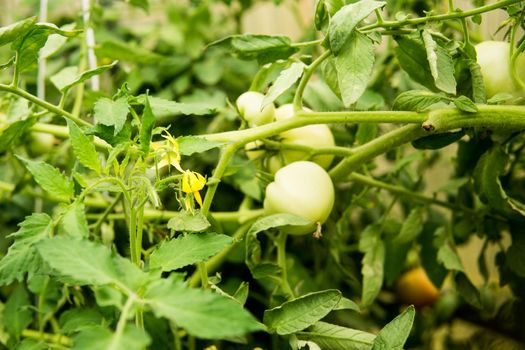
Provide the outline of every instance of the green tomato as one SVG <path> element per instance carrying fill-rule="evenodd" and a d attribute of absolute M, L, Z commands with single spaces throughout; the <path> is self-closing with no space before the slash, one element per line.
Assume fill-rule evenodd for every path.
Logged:
<path fill-rule="evenodd" d="M 249 91 L 244 93 L 239 96 L 236 102 L 237 108 L 242 118 L 248 122 L 250 126 L 258 126 L 266 124 L 271 122 L 274 120 L 275 108 L 273 103 L 262 108 L 262 103 L 265 96 L 259 92 Z"/>
<path fill-rule="evenodd" d="M 46 154 L 51 152 L 56 144 L 56 140 L 55 136 L 47 133 L 36 132 L 32 132 L 30 137 L 31 139 L 29 145 L 28 144 L 30 154 L 33 156 L 38 156 Z"/>
<path fill-rule="evenodd" d="M 285 232 L 298 235 L 302 234 L 313 233 L 316 229 L 316 224 L 321 224 L 325 222 L 329 215 L 334 205 L 334 187 L 331 179 L 326 171 L 316 163 L 305 161 L 300 161 L 289 164 L 277 171 L 275 175 L 274 181 L 267 186 L 264 204 L 264 208 L 267 214 L 282 213 L 287 213 L 302 217 L 308 220 L 315 224 L 291 228 Z"/>
<path fill-rule="evenodd" d="M 315 125 L 310 125 L 286 131 L 280 134 L 282 138 L 282 143 L 287 144 L 302 145 L 314 148 L 333 147 L 335 143 L 331 130 L 326 124 L 317 124 Z M 283 149 L 281 159 L 285 162 L 280 166 L 301 160 L 305 160 L 309 155 L 305 152 L 297 150 Z M 295 117 L 294 109 L 292 104 L 287 104 L 277 108 L 275 115 L 277 121 Z M 334 156 L 330 154 L 314 156 L 311 160 L 326 169 L 331 165 Z"/>
<path fill-rule="evenodd" d="M 499 93 L 508 93 L 514 95 L 518 92 L 518 88 L 513 82 L 510 70 L 509 43 L 498 41 L 486 41 L 476 45 L 477 61 L 480 67 L 483 78 L 487 97 L 490 98 Z M 521 54 L 518 58 L 516 64 L 518 74 L 523 82 L 525 79 L 525 55 Z"/>

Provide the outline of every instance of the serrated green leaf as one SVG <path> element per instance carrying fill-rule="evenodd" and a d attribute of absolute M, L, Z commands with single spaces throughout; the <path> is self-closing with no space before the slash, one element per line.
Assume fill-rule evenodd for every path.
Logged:
<path fill-rule="evenodd" d="M 212 149 L 220 147 L 226 144 L 225 142 L 210 141 L 202 137 L 196 136 L 182 136 L 177 138 L 177 142 L 179 146 L 179 150 L 180 154 L 185 156 L 189 156 L 195 153 L 202 153 Z"/>
<path fill-rule="evenodd" d="M 61 236 L 51 238 L 37 244 L 37 249 L 40 255 L 43 259 L 56 273 L 60 277 L 71 283 L 81 285 L 92 285 L 96 286 L 114 283 L 119 280 L 120 274 L 116 267 L 112 257 L 111 251 L 105 246 L 90 241 Z"/>
<path fill-rule="evenodd" d="M 365 35 L 358 32 L 355 32 L 350 35 L 341 52 L 335 59 L 335 67 L 337 71 L 338 84 L 344 105 L 347 107 L 357 101 L 365 91 L 373 69 L 375 59 L 374 46 L 371 40 Z"/>
<path fill-rule="evenodd" d="M 19 339 L 23 330 L 32 322 L 32 311 L 30 307 L 31 304 L 29 294 L 23 284 L 19 284 L 11 293 L 7 301 L 3 310 L 3 317 L 2 322 L 9 334 L 16 339 Z"/>
<path fill-rule="evenodd" d="M 294 84 L 295 84 L 302 75 L 305 67 L 304 63 L 300 62 L 294 62 L 286 69 L 282 71 L 270 88 L 264 98 L 261 107 L 262 110 L 268 105 L 272 103 L 280 96 L 285 92 Z"/>
<path fill-rule="evenodd" d="M 312 325 L 324 317 L 337 306 L 341 298 L 341 292 L 337 290 L 327 290 L 307 294 L 287 302 L 275 308 L 271 309 L 265 311 L 263 321 L 270 333 L 276 333 L 280 335 L 285 335 L 294 333 L 302 330 Z"/>
<path fill-rule="evenodd" d="M 0 134 L 0 153 L 4 152 L 14 143 L 20 140 L 21 136 L 32 126 L 36 123 L 37 119 L 35 118 L 27 118 L 29 119 L 15 121 L 11 124 L 4 130 Z"/>
<path fill-rule="evenodd" d="M 200 211 L 196 211 L 193 213 L 184 210 L 179 212 L 171 218 L 168 222 L 167 226 L 170 230 L 180 232 L 201 232 L 205 230 L 211 226 L 211 225 L 207 219 Z"/>
<path fill-rule="evenodd" d="M 368 0 L 363 0 L 361 1 L 347 5 L 341 8 L 331 19 L 328 30 L 328 35 L 330 43 L 330 47 L 335 56 L 337 56 L 345 50 L 343 48 L 348 41 L 350 36 L 355 33 L 354 28 L 363 20 L 367 17 L 375 10 L 384 6 L 387 2 Z M 362 57 L 364 58 L 364 53 Z"/>
<path fill-rule="evenodd" d="M 317 322 L 306 331 L 295 333 L 299 340 L 312 341 L 321 347 L 321 349 L 340 350 L 370 350 L 376 336 L 374 334 L 362 331 L 335 325 L 323 322 Z"/>
<path fill-rule="evenodd" d="M 422 231 L 423 227 L 423 216 L 424 212 L 422 207 L 418 207 L 411 210 L 411 211 L 403 223 L 401 229 L 399 233 L 394 240 L 396 243 L 400 243 L 402 244 L 414 241 Z"/>
<path fill-rule="evenodd" d="M 69 199 L 74 196 L 74 190 L 73 183 L 66 178 L 59 170 L 51 165 L 41 161 L 33 161 L 17 156 L 24 164 L 28 170 L 33 176 L 36 182 L 46 191 L 56 196 L 65 197 L 63 198 Z"/>
<path fill-rule="evenodd" d="M 150 259 L 150 269 L 154 269 L 159 268 L 163 271 L 172 271 L 188 265 L 203 261 L 223 250 L 226 246 L 230 245 L 234 240 L 230 237 L 225 235 L 212 233 L 202 233 L 200 234 L 191 234 L 179 237 L 162 243 L 159 248 L 152 252 Z"/>
<path fill-rule="evenodd" d="M 415 315 L 415 310 L 414 306 L 410 306 L 382 329 L 374 340 L 373 346 L 372 350 L 402 350 L 411 330 Z"/>
<path fill-rule="evenodd" d="M 478 112 L 478 109 L 475 103 L 466 96 L 463 96 L 463 95 L 453 100 L 454 105 L 459 109 L 459 110 L 470 113 L 474 113 Z"/>
<path fill-rule="evenodd" d="M 110 64 L 101 66 L 84 72 L 79 74 L 76 66 L 66 67 L 54 75 L 50 78 L 51 82 L 62 92 L 66 92 L 74 86 L 78 84 L 82 83 L 87 80 L 94 76 L 98 75 L 113 68 L 119 61 L 115 61 Z"/>
<path fill-rule="evenodd" d="M 116 350 L 143 350 L 150 344 L 151 340 L 147 333 L 144 330 L 137 328 L 133 325 L 127 324 L 122 332 L 113 332 L 101 326 L 87 328 L 81 331 L 74 339 L 73 350 L 91 350 L 95 349 Z"/>
<path fill-rule="evenodd" d="M 231 37 L 231 47 L 238 56 L 243 59 L 257 59 L 260 65 L 275 61 L 279 59 L 286 59 L 298 50 L 298 49 L 291 46 L 291 40 L 286 36 L 254 35 L 235 35 Z"/>
<path fill-rule="evenodd" d="M 171 279 L 164 279 L 156 282 L 149 287 L 144 296 L 145 303 L 150 306 L 156 316 L 168 318 L 194 336 L 207 339 L 213 339 L 240 336 L 252 331 L 262 330 L 263 326 L 235 301 L 203 289 L 191 289 L 185 286 L 182 282 Z"/>
<path fill-rule="evenodd" d="M 18 38 L 24 36 L 33 26 L 37 22 L 37 17 L 33 16 L 4 27 L 0 27 L 0 46 L 2 46 L 13 41 Z"/>
<path fill-rule="evenodd" d="M 395 53 L 401 67 L 414 81 L 424 86 L 432 91 L 437 91 L 432 74 L 430 70 L 425 48 L 420 38 L 405 35 L 395 39 L 398 45 L 395 49 Z"/>
<path fill-rule="evenodd" d="M 481 309 L 482 305 L 481 296 L 479 290 L 475 287 L 467 276 L 462 272 L 460 272 L 455 275 L 455 281 L 456 287 L 460 294 L 465 300 L 468 303 L 476 308 Z"/>
<path fill-rule="evenodd" d="M 444 100 L 446 97 L 429 91 L 423 90 L 410 90 L 402 93 L 398 95 L 394 101 L 393 108 L 395 110 L 407 110 L 411 111 L 422 112 L 426 110 L 431 106 Z"/>
<path fill-rule="evenodd" d="M 156 120 L 155 116 L 152 111 L 148 96 L 146 95 L 145 99 L 144 108 L 142 116 L 140 134 L 140 142 L 141 150 L 144 155 L 147 155 L 149 151 L 153 129 L 155 126 Z"/>
<path fill-rule="evenodd" d="M 59 222 L 59 226 L 61 233 L 68 235 L 72 237 L 85 238 L 89 237 L 89 233 L 88 224 L 85 213 L 85 208 L 84 204 L 76 201 L 71 204 L 63 215 Z"/>
<path fill-rule="evenodd" d="M 114 135 L 117 135 L 123 128 L 126 121 L 129 110 L 129 106 L 125 97 L 123 97 L 114 101 L 110 99 L 106 98 L 101 98 L 95 103 L 94 110 L 94 117 L 98 124 L 99 123 L 108 126 L 114 126 Z"/>
<path fill-rule="evenodd" d="M 421 34 L 425 48 L 430 71 L 435 83 L 436 87 L 442 91 L 452 94 L 456 94 L 456 82 L 454 74 L 454 67 L 453 60 L 446 50 L 435 41 L 432 36 L 427 30 L 423 30 Z"/>
<path fill-rule="evenodd" d="M 35 213 L 30 216 L 26 217 L 24 221 L 19 224 L 19 230 L 11 235 L 15 241 L 10 247 L 7 253 L 0 261 L 0 285 L 7 285 L 16 280 L 22 281 L 26 272 L 33 272 L 38 270 L 40 264 L 40 260 L 34 247 L 34 244 L 49 237 L 53 229 L 52 220 L 47 214 L 41 213 Z"/>
<path fill-rule="evenodd" d="M 359 250 L 365 254 L 362 260 L 362 267 L 361 271 L 363 276 L 362 303 L 365 307 L 371 305 L 379 293 L 383 283 L 385 252 L 385 247 L 384 243 L 381 239 L 382 230 L 381 225 L 373 224 L 366 227 L 362 233 L 359 243 Z"/>
<path fill-rule="evenodd" d="M 97 152 L 94 144 L 82 131 L 74 122 L 68 119 L 67 122 L 69 130 L 69 134 L 74 154 L 81 164 L 88 168 L 93 170 L 99 174 L 101 173 L 101 167 Z"/>

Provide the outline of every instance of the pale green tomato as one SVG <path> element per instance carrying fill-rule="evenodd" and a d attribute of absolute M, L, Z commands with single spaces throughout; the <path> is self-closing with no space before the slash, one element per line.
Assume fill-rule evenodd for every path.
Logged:
<path fill-rule="evenodd" d="M 264 97 L 264 95 L 258 92 L 249 91 L 244 93 L 239 96 L 236 102 L 237 108 L 242 118 L 248 122 L 250 126 L 258 126 L 266 124 L 271 122 L 274 120 L 275 108 L 273 103 L 261 108 Z"/>
<path fill-rule="evenodd" d="M 29 152 L 34 156 L 38 156 L 49 153 L 53 150 L 57 140 L 56 140 L 55 136 L 47 133 L 35 132 L 31 132 L 31 140 L 29 146 Z"/>
<path fill-rule="evenodd" d="M 329 215 L 334 205 L 334 187 L 331 179 L 326 171 L 316 163 L 305 161 L 297 161 L 289 164 L 278 170 L 275 176 L 274 181 L 267 186 L 264 204 L 264 208 L 267 214 L 282 213 L 287 213 L 302 217 L 309 220 L 314 224 L 301 227 L 294 227 L 285 232 L 292 234 L 302 234 L 313 233 L 316 229 L 316 224 L 321 224 L 325 222 Z"/>
<path fill-rule="evenodd" d="M 326 147 L 333 147 L 335 143 L 331 130 L 327 125 L 320 124 L 310 125 L 286 131 L 280 134 L 282 138 L 281 142 L 285 144 L 291 144 L 307 146 L 316 149 Z M 295 161 L 304 160 L 308 157 L 307 153 L 297 150 L 283 149 L 281 159 L 285 162 L 281 166 Z M 287 104 L 277 108 L 275 115 L 277 121 L 295 117 L 294 109 L 292 104 Z M 332 154 L 314 156 L 311 160 L 326 169 L 330 166 L 334 157 Z"/>
<path fill-rule="evenodd" d="M 486 41 L 476 45 L 477 61 L 480 66 L 484 81 L 487 98 L 490 98 L 499 93 L 507 93 L 515 95 L 517 92 L 517 87 L 513 82 L 510 70 L 509 43 L 498 41 Z M 525 79 L 525 55 L 521 54 L 518 58 L 516 64 L 518 74 L 523 82 Z"/>

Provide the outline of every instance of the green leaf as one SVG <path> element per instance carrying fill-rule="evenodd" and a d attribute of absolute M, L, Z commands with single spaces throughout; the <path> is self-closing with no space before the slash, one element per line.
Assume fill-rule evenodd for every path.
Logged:
<path fill-rule="evenodd" d="M 149 0 L 127 0 L 127 3 L 128 1 L 130 5 L 140 8 L 146 11 L 149 11 Z"/>
<path fill-rule="evenodd" d="M 51 165 L 41 161 L 33 161 L 17 156 L 24 164 L 28 170 L 33 176 L 36 182 L 46 191 L 53 195 L 63 197 L 70 200 L 74 195 L 74 190 L 73 183 L 66 178 L 59 170 Z"/>
<path fill-rule="evenodd" d="M 347 5 L 341 8 L 331 19 L 328 30 L 328 35 L 331 49 L 335 56 L 337 56 L 343 51 L 343 47 L 347 44 L 349 38 L 354 32 L 355 27 L 375 10 L 384 6 L 387 3 L 383 1 L 363 0 L 361 1 Z M 361 58 L 365 58 L 365 54 L 363 52 Z"/>
<path fill-rule="evenodd" d="M 326 290 L 307 294 L 295 299 L 288 301 L 277 307 L 264 311 L 264 324 L 267 325 L 269 333 L 276 333 L 280 335 L 285 335 L 294 333 L 302 330 L 312 325 L 324 317 L 337 306 L 341 298 L 341 292 L 337 290 Z"/>
<path fill-rule="evenodd" d="M 365 307 L 371 305 L 379 293 L 383 283 L 385 252 L 385 246 L 381 238 L 382 229 L 380 224 L 373 224 L 366 227 L 362 233 L 359 243 L 359 249 L 364 255 L 362 262 L 363 287 L 362 292 L 362 303 Z"/>
<path fill-rule="evenodd" d="M 434 246 L 438 247 L 437 256 L 437 262 L 443 265 L 447 270 L 462 271 L 464 270 L 460 259 L 456 252 L 453 249 L 451 245 L 453 244 L 449 238 L 447 231 L 445 227 L 439 227 L 434 234 Z"/>
<path fill-rule="evenodd" d="M 323 322 L 317 322 L 306 331 L 302 332 L 297 332 L 296 335 L 300 340 L 311 341 L 315 343 L 321 347 L 321 349 L 338 350 L 367 350 L 371 349 L 375 336 L 374 334 L 362 331 L 335 325 Z"/>
<path fill-rule="evenodd" d="M 486 97 L 485 88 L 483 77 L 479 64 L 477 64 L 476 60 L 470 59 L 467 62 L 471 78 L 472 92 L 472 97 L 475 103 L 480 103 L 482 104 L 487 103 Z"/>
<path fill-rule="evenodd" d="M 411 211 L 403 223 L 401 229 L 399 233 L 394 240 L 396 243 L 400 243 L 402 244 L 414 241 L 419 235 L 422 231 L 423 227 L 423 217 L 424 211 L 422 207 L 418 207 L 411 210 Z"/>
<path fill-rule="evenodd" d="M 455 279 L 456 287 L 460 294 L 465 300 L 468 303 L 476 308 L 481 309 L 482 305 L 481 296 L 479 290 L 475 287 L 467 276 L 464 273 L 460 272 L 455 275 Z"/>
<path fill-rule="evenodd" d="M 227 143 L 223 142 L 211 141 L 205 138 L 197 136 L 182 136 L 177 138 L 177 142 L 179 146 L 179 150 L 180 154 L 185 156 L 189 156 L 195 153 L 202 153 L 212 149 L 220 147 Z"/>
<path fill-rule="evenodd" d="M 343 297 L 342 297 L 336 307 L 334 307 L 334 310 L 351 310 L 355 311 L 360 312 L 360 307 L 353 301 L 347 298 Z"/>
<path fill-rule="evenodd" d="M 504 215 L 517 216 L 518 213 L 521 217 L 525 215 L 524 205 L 506 194 L 503 188 L 499 177 L 505 173 L 507 164 L 510 156 L 505 152 L 500 145 L 495 145 L 482 155 L 477 164 L 474 170 L 474 185 L 478 194 L 482 201 L 488 204 L 497 211 Z"/>
<path fill-rule="evenodd" d="M 74 154 L 81 164 L 88 168 L 93 170 L 99 174 L 101 173 L 101 167 L 97 152 L 93 143 L 82 131 L 74 122 L 68 119 L 67 122 L 69 130 L 69 134 Z"/>
<path fill-rule="evenodd" d="M 507 252 L 506 257 L 506 263 L 510 270 L 511 270 L 521 277 L 525 277 L 525 239 L 520 236 L 516 236 L 518 237 L 513 237 L 513 241 Z"/>
<path fill-rule="evenodd" d="M 143 46 L 133 45 L 128 42 L 124 42 L 113 40 L 109 40 L 100 43 L 96 48 L 95 52 L 98 58 L 107 58 L 115 60 L 140 64 L 154 64 L 164 59 L 164 57 L 147 49 Z"/>
<path fill-rule="evenodd" d="M 344 105 L 347 107 L 357 101 L 365 91 L 373 69 L 375 57 L 374 50 L 374 46 L 371 40 L 365 35 L 358 32 L 353 32 L 348 38 L 343 50 L 335 58 L 335 67 L 337 71 L 338 83 Z M 363 3 L 360 2 L 355 5 Z"/>
<path fill-rule="evenodd" d="M 60 50 L 64 45 L 67 41 L 68 37 L 57 34 L 51 34 L 48 38 L 43 48 L 40 50 L 39 55 L 42 58 L 49 58 Z M 70 31 L 74 29 L 77 23 L 70 23 L 60 27 L 60 29 L 66 31 Z"/>
<path fill-rule="evenodd" d="M 38 59 L 40 49 L 43 48 L 49 36 L 53 34 L 58 34 L 67 37 L 73 37 L 79 34 L 82 31 L 69 31 L 60 29 L 53 24 L 47 23 L 37 23 L 32 26 L 33 28 L 24 36 L 18 38 L 13 42 L 12 47 L 14 50 L 18 52 L 18 58 L 16 64 L 20 73 L 32 67 L 32 65 L 36 63 Z"/>
<path fill-rule="evenodd" d="M 95 349 L 118 350 L 143 350 L 150 344 L 151 340 L 145 331 L 134 326 L 135 325 L 126 324 L 122 332 L 113 332 L 101 326 L 87 328 L 81 331 L 74 339 L 73 350 L 91 350 Z"/>
<path fill-rule="evenodd" d="M 10 146 L 16 142 L 20 141 L 23 134 L 25 134 L 28 129 L 36 123 L 37 119 L 35 118 L 28 118 L 28 119 L 16 121 L 9 125 L 5 130 L 1 131 L 0 136 L 0 153 L 5 152 Z"/>
<path fill-rule="evenodd" d="M 396 39 L 398 45 L 395 49 L 396 56 L 402 69 L 416 82 L 424 86 L 432 91 L 437 91 L 432 74 L 430 70 L 429 63 L 427 59 L 426 51 L 420 38 L 412 36 L 408 36 L 404 35 Z"/>
<path fill-rule="evenodd" d="M 159 119 L 180 114 L 185 115 L 208 115 L 216 113 L 216 106 L 213 104 L 209 104 L 204 101 L 202 102 L 181 103 L 168 100 L 157 97 L 148 96 L 150 106 L 154 115 Z M 139 101 L 144 97 L 140 96 L 139 97 Z"/>
<path fill-rule="evenodd" d="M 442 101 L 447 100 L 445 96 L 428 91 L 424 90 L 410 90 L 402 93 L 398 95 L 394 101 L 393 108 L 395 110 L 407 110 L 411 111 L 422 112 L 426 110 L 431 106 Z"/>
<path fill-rule="evenodd" d="M 261 110 L 268 105 L 272 103 L 280 96 L 289 89 L 292 85 L 296 83 L 298 79 L 302 76 L 305 67 L 304 63 L 300 62 L 294 62 L 286 69 L 282 71 L 273 84 L 269 89 L 262 102 Z"/>
<path fill-rule="evenodd" d="M 196 211 L 193 213 L 184 210 L 175 214 L 168 222 L 167 226 L 170 230 L 180 232 L 201 232 L 205 230 L 211 226 L 211 225 L 207 219 L 200 211 Z"/>
<path fill-rule="evenodd" d="M 431 34 L 427 30 L 423 30 L 421 34 L 425 47 L 428 62 L 431 74 L 434 80 L 436 87 L 442 91 L 452 94 L 456 94 L 456 82 L 454 74 L 454 65 L 452 57 L 448 53 L 445 48 L 441 46 L 433 39 Z"/>
<path fill-rule="evenodd" d="M 443 148 L 447 146 L 460 140 L 465 134 L 464 130 L 459 130 L 459 131 L 443 133 L 441 134 L 435 134 L 423 137 L 416 140 L 412 141 L 412 146 L 417 149 L 432 149 L 434 150 Z"/>
<path fill-rule="evenodd" d="M 373 350 L 402 350 L 405 343 L 410 333 L 415 315 L 415 310 L 414 306 L 409 306 L 409 307 L 383 328 L 378 334 L 373 343 Z"/>
<path fill-rule="evenodd" d="M 96 309 L 92 308 L 76 308 L 67 310 L 60 314 L 59 323 L 62 331 L 66 334 L 70 334 L 79 331 L 83 329 L 101 324 L 103 321 L 103 317 L 101 313 Z"/>
<path fill-rule="evenodd" d="M 29 294 L 23 285 L 24 284 L 19 284 L 11 293 L 3 309 L 3 317 L 2 322 L 9 334 L 16 339 L 20 338 L 22 331 L 30 325 L 32 320 L 32 314 L 30 298 Z"/>
<path fill-rule="evenodd" d="M 10 247 L 7 253 L 0 261 L 0 285 L 7 285 L 16 280 L 21 281 L 23 280 L 25 273 L 37 271 L 40 265 L 40 261 L 34 248 L 34 244 L 49 237 L 53 229 L 52 219 L 46 214 L 42 213 L 35 213 L 30 216 L 26 217 L 24 221 L 19 224 L 19 230 L 11 235 L 15 241 Z"/>
<path fill-rule="evenodd" d="M 72 237 L 83 238 L 89 237 L 89 233 L 88 224 L 85 213 L 85 207 L 83 203 L 75 201 L 75 202 L 71 204 L 61 218 L 59 224 L 59 226 L 61 233 L 68 235 Z"/>
<path fill-rule="evenodd" d="M 158 280 L 158 281 L 150 286 L 144 296 L 145 303 L 150 306 L 156 316 L 167 318 L 186 330 L 190 334 L 200 338 L 211 339 L 241 336 L 249 332 L 263 329 L 262 325 L 237 302 L 229 298 L 201 289 L 190 289 L 181 282 L 173 279 Z"/>
<path fill-rule="evenodd" d="M 459 110 L 470 113 L 474 113 L 478 112 L 478 109 L 475 103 L 466 96 L 463 96 L 463 95 L 453 100 L 454 105 L 459 109 Z"/>
<path fill-rule="evenodd" d="M 112 257 L 111 251 L 105 246 L 90 241 L 77 239 L 69 237 L 58 236 L 51 239 L 45 240 L 37 244 L 37 250 L 43 259 L 57 274 L 69 283 L 80 285 L 93 285 L 95 286 L 109 284 L 119 280 L 120 274 L 116 267 Z"/>
<path fill-rule="evenodd" d="M 154 269 L 159 268 L 163 271 L 170 271 L 178 269 L 188 265 L 207 260 L 210 257 L 218 253 L 233 242 L 232 238 L 226 235 L 210 233 L 203 233 L 199 234 L 188 234 L 162 243 L 159 248 L 152 252 L 150 259 L 150 269 Z"/>
<path fill-rule="evenodd" d="M 339 9 L 345 5 L 345 0 L 318 0 L 316 6 L 315 17 L 314 21 L 316 29 L 322 31 L 329 22 L 329 20 Z"/>
<path fill-rule="evenodd" d="M 0 46 L 2 46 L 13 41 L 18 38 L 24 36 L 33 26 L 37 22 L 37 17 L 33 16 L 20 21 L 14 23 L 8 26 L 2 27 L 0 29 Z"/>
<path fill-rule="evenodd" d="M 129 110 L 129 106 L 127 102 L 126 98 L 122 97 L 114 101 L 110 99 L 106 98 L 101 98 L 95 103 L 94 110 L 94 117 L 98 124 L 99 123 L 108 126 L 114 126 L 114 135 L 116 135 L 122 130 L 124 125 L 126 121 Z"/>
<path fill-rule="evenodd" d="M 234 35 L 211 44 L 209 46 L 228 43 L 234 54 L 235 54 L 242 59 L 249 60 L 256 59 L 261 65 L 281 59 L 286 59 L 299 50 L 297 48 L 293 47 L 290 39 L 286 36 L 254 35 Z"/>
<path fill-rule="evenodd" d="M 66 92 L 71 88 L 76 85 L 82 83 L 87 80 L 94 76 L 98 75 L 113 68 L 119 61 L 115 61 L 110 64 L 101 66 L 84 72 L 78 75 L 78 70 L 76 66 L 65 67 L 60 71 L 51 77 L 50 78 L 51 82 L 62 92 Z"/>
<path fill-rule="evenodd" d="M 149 152 L 152 134 L 152 132 L 156 122 L 155 116 L 152 111 L 148 96 L 146 94 L 145 100 L 144 107 L 141 124 L 140 135 L 140 140 L 141 150 L 144 155 L 147 155 Z"/>

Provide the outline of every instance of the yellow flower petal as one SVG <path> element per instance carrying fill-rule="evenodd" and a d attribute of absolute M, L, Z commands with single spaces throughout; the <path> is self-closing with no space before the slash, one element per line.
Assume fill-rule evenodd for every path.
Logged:
<path fill-rule="evenodd" d="M 197 202 L 198 203 L 201 208 L 203 204 L 202 202 L 202 199 L 200 193 L 198 191 L 194 191 L 196 192 L 193 192 L 194 197 Z"/>

